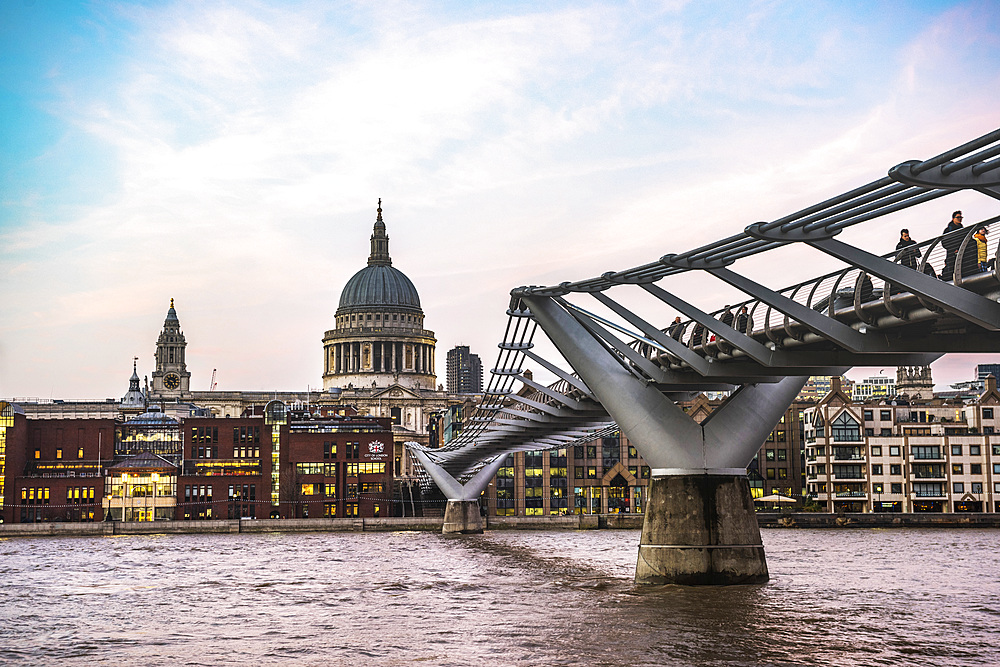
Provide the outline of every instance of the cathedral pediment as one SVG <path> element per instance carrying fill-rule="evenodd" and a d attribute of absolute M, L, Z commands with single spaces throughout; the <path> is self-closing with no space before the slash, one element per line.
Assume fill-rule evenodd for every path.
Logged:
<path fill-rule="evenodd" d="M 398 384 L 394 384 L 388 387 L 375 390 L 372 394 L 372 398 L 380 398 L 396 400 L 413 399 L 419 399 L 423 397 L 411 388 Z"/>

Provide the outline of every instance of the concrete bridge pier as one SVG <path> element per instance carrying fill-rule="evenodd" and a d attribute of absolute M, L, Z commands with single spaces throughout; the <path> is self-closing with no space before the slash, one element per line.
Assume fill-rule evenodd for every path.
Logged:
<path fill-rule="evenodd" d="M 442 534 L 480 534 L 484 532 L 484 528 L 478 500 L 448 500 L 445 512 L 442 530 Z"/>
<path fill-rule="evenodd" d="M 748 479 L 742 470 L 737 474 L 672 475 L 653 477 L 650 484 L 635 573 L 635 582 L 641 584 L 723 585 L 765 583 L 769 578 L 764 549 L 753 506 Z"/>

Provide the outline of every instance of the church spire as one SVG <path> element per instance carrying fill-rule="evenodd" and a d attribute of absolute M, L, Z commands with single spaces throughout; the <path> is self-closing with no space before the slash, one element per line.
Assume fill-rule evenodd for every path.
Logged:
<path fill-rule="evenodd" d="M 374 226 L 374 230 L 371 240 L 371 253 L 368 262 L 368 266 L 373 266 L 377 265 L 386 266 L 391 266 L 391 259 L 388 248 L 388 242 L 389 238 L 386 234 L 385 224 L 382 218 L 381 198 L 378 199 L 377 218 Z"/>

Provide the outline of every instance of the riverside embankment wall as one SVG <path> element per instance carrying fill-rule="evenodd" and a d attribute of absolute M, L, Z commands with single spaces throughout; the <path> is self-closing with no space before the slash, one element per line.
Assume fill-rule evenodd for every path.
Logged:
<path fill-rule="evenodd" d="M 133 535 L 154 534 L 338 532 L 441 531 L 442 517 L 380 517 L 374 518 L 265 519 L 127 522 L 0 524 L 0 537 Z M 757 517 L 761 528 L 834 528 L 979 527 L 1000 528 L 1000 513 L 934 514 L 886 514 L 758 513 Z M 573 515 L 549 517 L 485 517 L 484 525 L 485 530 L 541 530 L 638 529 L 642 527 L 643 516 L 636 514 L 613 514 L 609 515 Z"/>

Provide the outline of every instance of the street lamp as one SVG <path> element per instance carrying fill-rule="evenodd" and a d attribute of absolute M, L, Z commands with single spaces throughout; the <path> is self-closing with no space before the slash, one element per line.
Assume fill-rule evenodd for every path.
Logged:
<path fill-rule="evenodd" d="M 152 508 L 151 521 L 155 521 L 156 500 L 156 496 L 157 484 L 159 480 L 159 474 L 155 472 L 151 476 L 153 484 L 152 503 Z"/>

